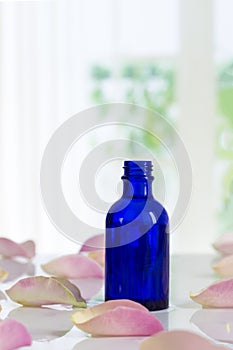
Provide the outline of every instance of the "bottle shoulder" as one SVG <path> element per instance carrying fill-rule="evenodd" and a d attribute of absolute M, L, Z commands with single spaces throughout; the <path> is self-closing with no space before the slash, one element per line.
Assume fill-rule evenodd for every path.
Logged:
<path fill-rule="evenodd" d="M 122 197 L 111 206 L 107 214 L 107 221 L 109 221 L 124 224 L 135 219 L 140 216 L 144 220 L 149 220 L 154 222 L 152 223 L 159 223 L 164 225 L 168 225 L 169 221 L 168 213 L 161 203 L 157 201 L 154 197 L 151 196 L 146 199 L 144 198 L 131 199 Z"/>

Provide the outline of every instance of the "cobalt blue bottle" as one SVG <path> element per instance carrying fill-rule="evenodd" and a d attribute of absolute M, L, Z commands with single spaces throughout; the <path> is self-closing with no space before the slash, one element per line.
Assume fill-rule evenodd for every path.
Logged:
<path fill-rule="evenodd" d="M 124 161 L 123 190 L 123 196 L 115 203 L 114 203 L 107 214 L 106 221 L 106 246 L 105 269 L 105 300 L 124 299 L 130 299 L 140 303 L 152 311 L 167 308 L 169 303 L 168 299 L 169 291 L 169 221 L 167 213 L 163 206 L 159 202 L 154 199 L 152 192 L 152 161 Z"/>

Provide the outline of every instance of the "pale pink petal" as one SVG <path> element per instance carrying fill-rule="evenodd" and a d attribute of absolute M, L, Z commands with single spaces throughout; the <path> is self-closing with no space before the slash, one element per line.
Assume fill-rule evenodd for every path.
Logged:
<path fill-rule="evenodd" d="M 30 346 L 32 342 L 31 337 L 28 332 L 24 325 L 14 320 L 10 319 L 4 319 L 6 320 L 0 321 L 0 349 L 3 350 L 12 350 L 17 349 L 21 347 L 28 346 Z"/>
<path fill-rule="evenodd" d="M 116 301 L 114 309 L 112 304 L 106 305 L 102 304 L 97 307 L 88 309 L 86 313 L 80 312 L 75 313 L 72 317 L 72 320 L 77 327 L 87 333 L 89 333 L 95 336 L 146 336 L 154 334 L 163 330 L 163 327 L 160 321 L 143 307 L 139 306 L 135 307 L 136 302 L 133 307 L 125 306 L 123 305 L 132 305 L 125 301 L 121 305 L 120 301 Z"/>
<path fill-rule="evenodd" d="M 83 298 L 82 298 L 80 289 L 74 284 L 68 280 L 64 278 L 54 277 L 52 278 L 56 279 L 59 282 L 64 286 L 72 293 L 76 300 L 83 300 Z"/>
<path fill-rule="evenodd" d="M 33 247 L 34 243 L 32 241 L 28 241 L 21 244 L 19 244 L 7 238 L 1 237 L 0 240 L 0 255 L 11 258 L 11 257 L 22 256 L 20 257 L 30 258 L 34 256 L 35 254 L 35 247 L 33 251 Z"/>
<path fill-rule="evenodd" d="M 5 270 L 0 268 L 0 281 L 4 281 L 7 277 L 8 276 L 8 272 Z"/>
<path fill-rule="evenodd" d="M 233 255 L 229 255 L 224 257 L 219 261 L 211 267 L 221 276 L 224 277 L 233 277 Z"/>
<path fill-rule="evenodd" d="M 88 253 L 88 257 L 96 261 L 99 265 L 103 267 L 105 264 L 105 251 L 104 249 L 92 251 Z"/>
<path fill-rule="evenodd" d="M 64 277 L 69 279 L 86 278 L 90 277 L 103 278 L 103 271 L 99 264 L 98 264 L 93 260 L 85 256 L 77 254 L 72 254 L 70 255 L 66 255 L 55 259 L 51 261 L 46 264 L 41 265 L 44 271 L 49 274 L 54 275 L 60 277 Z"/>
<path fill-rule="evenodd" d="M 85 300 L 81 297 L 80 293 L 74 285 L 71 289 L 69 281 L 65 282 L 58 279 L 51 277 L 38 276 L 32 277 L 25 278 L 19 281 L 13 286 L 10 289 L 6 290 L 7 295 L 14 301 L 20 304 L 27 306 L 36 306 L 56 304 L 63 304 L 72 305 L 78 307 L 86 307 Z M 76 289 L 76 292 L 73 290 Z"/>
<path fill-rule="evenodd" d="M 83 278 L 75 279 L 71 279 L 71 282 L 79 288 L 83 297 L 85 300 L 89 300 L 98 293 L 101 289 L 103 285 L 103 279 L 98 278 L 94 278 L 90 277 L 91 278 Z"/>
<path fill-rule="evenodd" d="M 190 296 L 192 300 L 206 307 L 223 308 L 233 308 L 233 278 L 229 278 L 229 279 L 220 280 L 220 281 L 213 283 L 213 284 L 197 293 L 190 293 Z"/>
<path fill-rule="evenodd" d="M 149 313 L 148 309 L 140 304 L 130 300 L 124 299 L 120 300 L 111 300 L 84 310 L 85 311 L 79 311 L 72 316 L 72 320 L 76 325 L 77 327 L 86 332 L 95 335 L 136 335 L 149 335 L 163 329 L 161 323 L 153 315 Z M 144 328 L 141 326 L 144 322 Z"/>
<path fill-rule="evenodd" d="M 224 233 L 213 245 L 213 246 L 215 249 L 223 254 L 228 255 L 233 254 L 233 233 Z"/>
<path fill-rule="evenodd" d="M 100 315 L 106 312 L 107 311 L 112 310 L 118 307 L 127 307 L 136 309 L 141 310 L 145 312 L 149 312 L 147 308 L 140 304 L 131 300 L 127 299 L 118 299 L 116 300 L 110 300 L 105 302 L 86 309 L 76 313 L 75 316 L 81 318 L 82 322 L 84 322 L 88 320 L 93 317 Z"/>
<path fill-rule="evenodd" d="M 98 234 L 86 240 L 81 248 L 80 252 L 87 252 L 94 251 L 99 249 L 103 249 L 105 246 L 105 235 L 103 234 Z"/>
<path fill-rule="evenodd" d="M 195 333 L 183 330 L 175 330 L 173 331 L 164 331 L 157 334 L 145 340 L 141 343 L 140 350 L 222 350 L 226 349 L 225 347 L 216 345 L 205 338 Z"/>
<path fill-rule="evenodd" d="M 28 258 L 30 258 L 34 257 L 36 253 L 35 249 L 35 245 L 34 241 L 30 240 L 26 241 L 22 243 L 21 242 L 21 246 L 24 250 Z"/>
<path fill-rule="evenodd" d="M 101 315 L 110 310 L 116 309 L 118 307 L 127 307 L 135 309 L 144 311 L 145 312 L 149 312 L 147 308 L 136 302 L 126 299 L 121 299 L 119 300 L 111 300 L 88 308 L 82 311 L 78 311 L 77 313 L 73 314 L 72 319 L 75 324 L 78 323 L 85 323 L 91 319 L 97 316 Z"/>
<path fill-rule="evenodd" d="M 21 256 L 25 256 L 25 252 L 21 245 L 7 238 L 1 237 L 0 240 L 0 255 L 7 257 Z"/>

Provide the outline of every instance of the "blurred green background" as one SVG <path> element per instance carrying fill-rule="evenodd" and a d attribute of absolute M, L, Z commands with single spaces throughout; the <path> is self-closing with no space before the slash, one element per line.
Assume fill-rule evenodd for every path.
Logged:
<path fill-rule="evenodd" d="M 126 62 L 116 67 L 99 63 L 94 64 L 90 69 L 91 88 L 90 95 L 90 101 L 96 105 L 110 102 L 114 100 L 114 94 L 111 95 L 112 87 L 117 79 L 119 88 L 121 92 L 121 100 L 125 102 L 139 105 L 155 111 L 164 116 L 176 127 L 178 115 L 177 111 L 176 90 L 176 67 L 173 61 L 163 60 L 160 62 L 140 61 L 135 63 L 131 62 Z M 216 66 L 216 119 L 215 148 L 216 162 L 221 169 L 218 184 L 220 190 L 219 201 L 216 212 L 218 225 L 218 232 L 225 232 L 233 229 L 233 150 L 233 61 L 227 61 Z M 160 142 L 152 141 L 148 133 L 140 133 L 136 134 L 131 130 L 127 136 L 133 141 L 136 138 L 141 142 L 151 149 L 155 150 L 159 154 L 163 152 L 163 148 Z M 173 136 L 170 129 L 166 128 L 166 124 L 159 119 L 156 122 L 163 131 L 164 138 L 173 147 Z M 144 127 L 146 128 L 156 121 L 151 120 L 152 115 L 149 113 L 147 118 L 144 121 Z M 132 147 L 132 155 L 134 151 Z"/>

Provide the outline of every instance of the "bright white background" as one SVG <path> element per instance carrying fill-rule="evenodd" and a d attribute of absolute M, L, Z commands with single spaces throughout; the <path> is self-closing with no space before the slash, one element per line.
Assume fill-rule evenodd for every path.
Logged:
<path fill-rule="evenodd" d="M 233 55 L 233 48 L 232 44 L 233 30 L 232 18 L 233 4 L 231 0 L 126 0 L 100 0 L 96 1 L 84 0 L 62 1 L 0 1 L 0 236 L 7 236 L 19 241 L 29 238 L 35 239 L 40 252 L 62 252 L 77 251 L 77 246 L 60 235 L 50 222 L 43 208 L 41 200 L 39 184 L 40 161 L 47 143 L 55 130 L 67 119 L 81 110 L 92 106 L 89 99 L 90 89 L 88 68 L 94 61 L 114 62 L 125 59 L 174 59 L 177 69 L 178 130 L 185 143 L 191 159 L 193 171 L 193 193 L 189 211 L 183 223 L 174 234 L 172 240 L 173 252 L 207 252 L 218 235 L 214 212 L 216 205 L 215 191 L 212 184 L 214 171 L 214 141 L 216 73 L 216 63 Z M 73 192 L 74 200 L 79 196 L 78 192 Z"/>

